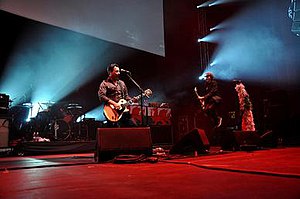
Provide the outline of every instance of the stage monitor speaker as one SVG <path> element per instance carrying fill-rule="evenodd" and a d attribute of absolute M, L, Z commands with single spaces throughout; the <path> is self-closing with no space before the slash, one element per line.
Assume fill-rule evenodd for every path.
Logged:
<path fill-rule="evenodd" d="M 9 133 L 9 119 L 4 118 L 0 118 L 0 147 L 8 147 Z"/>
<path fill-rule="evenodd" d="M 273 131 L 272 130 L 268 130 L 264 132 L 260 137 L 261 141 L 261 145 L 264 147 L 271 148 L 269 147 L 273 148 L 272 147 L 274 148 L 277 147 L 279 143 L 277 142 L 280 141 Z"/>
<path fill-rule="evenodd" d="M 221 142 L 221 146 L 223 150 L 234 150 L 232 151 L 239 150 L 248 151 L 257 150 L 261 145 L 261 139 L 259 134 L 255 131 L 234 131 L 228 130 L 222 134 Z"/>
<path fill-rule="evenodd" d="M 139 154 L 152 155 L 152 145 L 150 129 L 149 127 L 138 127 L 134 128 L 97 128 L 97 141 L 95 155 L 95 161 L 99 163 L 100 162 L 111 160 L 115 157 L 119 155 L 130 155 L 134 154 L 138 155 Z"/>
<path fill-rule="evenodd" d="M 260 146 L 260 137 L 256 131 L 234 131 L 234 133 L 237 143 L 241 150 L 247 150 L 252 148 L 255 149 Z"/>
<path fill-rule="evenodd" d="M 210 147 L 209 141 L 206 135 L 204 130 L 200 129 L 195 129 L 193 130 L 187 134 L 172 147 L 170 151 L 170 154 L 186 154 L 197 151 L 199 153 L 206 153 L 209 151 Z"/>

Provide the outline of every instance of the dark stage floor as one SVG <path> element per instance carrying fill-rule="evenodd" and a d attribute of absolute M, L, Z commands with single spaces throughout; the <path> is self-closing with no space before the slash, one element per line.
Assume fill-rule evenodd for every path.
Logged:
<path fill-rule="evenodd" d="M 110 162 L 106 163 L 94 164 L 93 153 L 30 156 L 16 157 L 4 157 L 0 158 L 1 177 L 0 198 L 126 198 L 231 198 L 291 198 L 296 199 L 300 198 L 300 147 L 288 147 L 248 152 L 243 151 L 222 153 L 216 152 L 195 157 L 189 156 L 173 156 L 169 158 L 159 158 L 158 163 L 115 164 Z"/>

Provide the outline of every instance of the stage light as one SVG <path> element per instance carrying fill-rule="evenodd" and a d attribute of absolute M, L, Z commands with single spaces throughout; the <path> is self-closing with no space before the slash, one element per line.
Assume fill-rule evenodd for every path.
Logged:
<path fill-rule="evenodd" d="M 209 7 L 214 6 L 220 4 L 221 4 L 220 1 L 216 1 L 208 5 L 211 6 Z"/>
<path fill-rule="evenodd" d="M 205 74 L 203 74 L 199 76 L 198 79 L 200 80 L 204 80 L 205 78 Z"/>
<path fill-rule="evenodd" d="M 100 106 L 98 107 L 97 107 L 81 116 L 81 117 L 88 118 L 95 118 L 95 120 L 99 120 L 98 121 L 102 119 L 101 116 Z"/>
<path fill-rule="evenodd" d="M 216 61 L 212 61 L 214 62 L 210 63 L 210 66 L 214 66 L 218 63 Z"/>
<path fill-rule="evenodd" d="M 217 0 L 215 1 L 209 4 L 211 5 L 208 6 L 214 6 L 224 4 L 235 2 L 248 1 L 250 0 Z"/>
<path fill-rule="evenodd" d="M 225 80 L 231 80 L 235 78 L 250 81 L 255 81 L 276 84 L 285 85 L 285 83 L 296 84 L 299 78 L 299 67 L 297 68 L 300 59 L 298 55 L 300 50 L 299 41 L 294 37 L 289 36 L 287 31 L 286 33 L 282 32 L 282 26 L 289 26 L 286 21 L 282 21 L 282 16 L 287 14 L 281 10 L 283 2 L 279 3 L 270 4 L 266 1 L 258 3 L 252 4 L 243 10 L 237 15 L 221 24 L 219 24 L 226 28 L 226 32 L 215 31 L 210 34 L 219 32 L 217 39 L 218 45 L 213 54 L 211 60 L 211 64 L 204 72 L 209 71 L 213 72 L 217 78 Z M 274 20 L 268 20 L 269 18 L 278 20 L 279 22 L 275 24 Z M 282 35 L 278 35 L 279 31 Z M 217 61 L 217 65 L 213 63 Z"/>
<path fill-rule="evenodd" d="M 215 32 L 213 32 L 208 35 L 202 38 L 199 38 L 197 41 L 198 43 L 203 42 L 215 43 L 218 42 L 219 38 L 219 34 Z"/>
<path fill-rule="evenodd" d="M 197 8 L 202 8 L 208 6 L 208 3 L 207 5 L 205 4 L 200 4 L 202 5 L 198 5 Z"/>
<path fill-rule="evenodd" d="M 225 29 L 230 27 L 230 24 L 226 23 L 227 22 L 223 22 L 211 28 L 210 29 L 211 32 L 216 30 L 220 30 Z"/>
<path fill-rule="evenodd" d="M 209 7 L 211 3 L 215 1 L 216 0 L 210 0 L 208 1 L 203 3 L 197 6 L 197 8 L 200 8 Z"/>

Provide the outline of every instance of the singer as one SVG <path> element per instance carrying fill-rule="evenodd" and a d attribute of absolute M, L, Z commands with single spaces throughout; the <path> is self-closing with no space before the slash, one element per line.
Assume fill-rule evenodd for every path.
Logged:
<path fill-rule="evenodd" d="M 123 81 L 119 79 L 120 73 L 120 71 L 125 71 L 127 70 L 120 69 L 118 64 L 114 63 L 111 63 L 107 68 L 108 77 L 104 80 L 101 83 L 99 87 L 98 94 L 99 99 L 101 104 L 112 106 L 115 110 L 119 110 L 122 109 L 122 104 L 118 103 L 121 99 L 125 99 L 126 101 L 133 100 L 134 102 L 134 98 L 131 98 L 128 94 L 127 86 L 126 85 Z M 116 122 L 112 122 L 108 120 L 107 121 L 107 127 L 122 127 L 135 126 L 135 125 L 132 120 L 131 115 L 127 112 L 122 114 L 122 116 L 120 120 Z M 99 113 L 102 114 L 104 113 Z"/>

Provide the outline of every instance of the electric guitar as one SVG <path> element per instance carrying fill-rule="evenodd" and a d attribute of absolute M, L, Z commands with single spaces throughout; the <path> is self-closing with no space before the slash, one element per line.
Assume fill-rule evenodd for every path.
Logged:
<path fill-rule="evenodd" d="M 124 99 L 119 100 L 118 104 L 122 107 L 120 109 L 116 109 L 112 104 L 105 104 L 103 108 L 103 113 L 106 119 L 112 122 L 116 122 L 120 120 L 124 112 L 128 112 L 130 110 L 126 107 L 128 107 L 128 105 L 132 104 L 134 100 L 139 100 L 142 96 L 146 96 L 148 98 L 152 95 L 152 91 L 150 89 L 146 89 L 143 94 L 137 96 L 128 101 Z"/>
<path fill-rule="evenodd" d="M 205 110 L 206 106 L 205 108 L 205 103 L 204 99 L 199 99 L 198 97 L 200 97 L 199 93 L 198 95 L 197 87 L 194 87 L 194 91 L 197 97 L 198 100 L 199 100 L 201 107 L 202 110 Z"/>

